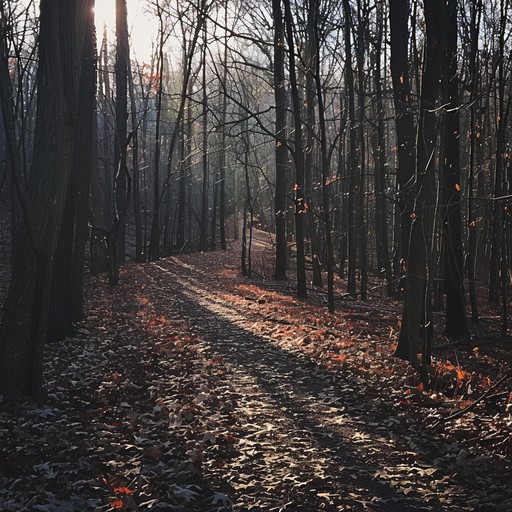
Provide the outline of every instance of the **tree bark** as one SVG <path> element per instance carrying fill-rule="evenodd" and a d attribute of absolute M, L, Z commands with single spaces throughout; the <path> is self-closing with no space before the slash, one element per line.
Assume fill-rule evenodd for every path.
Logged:
<path fill-rule="evenodd" d="M 374 72 L 375 94 L 375 100 L 377 123 L 376 145 L 374 149 L 375 171 L 374 185 L 376 196 L 375 228 L 377 253 L 378 274 L 386 280 L 386 288 L 388 296 L 392 295 L 393 291 L 391 265 L 389 256 L 388 235 L 389 237 L 386 197 L 386 147 L 384 117 L 385 112 L 382 89 L 381 62 L 383 31 L 383 4 L 377 3 L 377 12 Z"/>
<path fill-rule="evenodd" d="M 129 53 L 127 14 L 126 0 L 116 0 L 116 35 L 117 39 L 116 54 L 116 66 L 115 70 L 116 84 L 115 114 L 116 118 L 116 134 L 114 148 L 114 163 L 116 186 L 115 206 L 116 210 L 115 221 L 120 223 L 116 230 L 117 234 L 116 238 L 117 262 L 123 265 L 125 258 L 126 221 L 121 218 L 125 217 L 128 204 L 126 175 L 127 171 L 127 121 L 128 117 L 127 106 L 127 96 L 128 84 L 127 80 Z"/>
<path fill-rule="evenodd" d="M 296 244 L 297 266 L 297 296 L 300 298 L 307 298 L 307 290 L 305 260 L 304 237 L 304 215 L 306 211 L 304 199 L 304 153 L 302 137 L 302 124 L 300 103 L 296 73 L 293 19 L 289 0 L 284 0 L 284 17 L 289 54 L 289 68 L 293 115 L 294 115 L 294 150 L 293 154 L 295 166 L 295 172 L 296 182 L 294 187 L 295 191 L 295 228 Z"/>
<path fill-rule="evenodd" d="M 208 214 L 209 170 L 208 147 L 208 102 L 206 76 L 207 32 L 206 21 L 203 30 L 202 72 L 202 116 L 203 120 L 202 131 L 202 174 L 201 207 L 200 238 L 200 251 L 206 251 L 208 247 Z"/>
<path fill-rule="evenodd" d="M 389 0 L 390 35 L 391 47 L 391 70 L 397 141 L 397 150 L 398 166 L 397 173 L 398 199 L 400 211 L 400 237 L 398 241 L 397 260 L 403 262 L 407 256 L 412 218 L 411 217 L 414 200 L 413 194 L 415 165 L 415 131 L 413 111 L 411 107 L 411 91 L 409 73 L 408 42 L 409 36 L 408 20 L 409 16 L 409 0 Z M 405 288 L 405 281 L 403 278 L 400 282 L 400 288 Z M 403 266 L 402 262 L 399 266 Z"/>
<path fill-rule="evenodd" d="M 345 18 L 344 39 L 346 66 L 345 78 L 346 90 L 346 96 L 349 124 L 349 130 L 348 134 L 349 140 L 347 156 L 348 187 L 347 210 L 347 243 L 348 247 L 347 256 L 347 291 L 351 296 L 356 297 L 357 238 L 357 232 L 355 202 L 357 195 L 357 148 L 356 144 L 357 134 L 357 123 L 355 109 L 354 76 L 352 57 L 352 42 L 351 38 L 352 18 L 349 1 L 343 0 L 343 7 Z"/>
<path fill-rule="evenodd" d="M 395 355 L 410 362 L 414 365 L 418 365 L 418 355 L 421 354 L 421 362 L 424 366 L 430 362 L 430 347 L 432 335 L 431 288 L 432 269 L 431 264 L 432 240 L 434 221 L 434 183 L 435 161 L 434 155 L 436 144 L 437 134 L 435 106 L 439 95 L 439 88 L 441 49 L 441 36 L 440 23 L 444 16 L 444 0 L 424 0 L 424 7 L 426 30 L 425 54 L 422 75 L 420 111 L 418 126 L 415 183 L 416 196 L 414 206 L 408 255 L 406 262 L 407 268 L 407 276 L 401 327 L 399 340 Z"/>
<path fill-rule="evenodd" d="M 76 0 L 61 1 L 55 0 L 42 0 L 40 6 L 39 63 L 37 75 L 38 85 L 38 108 L 32 165 L 28 183 L 28 195 L 26 200 L 32 214 L 30 227 L 25 225 L 20 236 L 20 248 L 13 273 L 0 329 L 0 393 L 19 395 L 24 394 L 39 395 L 42 390 L 42 370 L 45 334 L 47 325 L 53 263 L 59 234 L 79 127 L 78 112 L 78 94 L 81 72 L 84 37 L 88 17 L 93 15 L 87 3 Z"/>
<path fill-rule="evenodd" d="M 274 94 L 276 108 L 275 129 L 275 140 L 276 184 L 274 201 L 276 242 L 274 279 L 279 280 L 286 280 L 287 260 L 286 227 L 286 219 L 287 201 L 286 197 L 287 179 L 286 118 L 286 108 L 287 102 L 285 82 L 284 62 L 285 56 L 284 48 L 285 42 L 285 30 L 283 22 L 283 15 L 281 5 L 281 0 L 272 0 L 274 23 Z"/>
<path fill-rule="evenodd" d="M 457 62 L 457 0 L 449 0 L 446 4 L 446 29 L 445 78 L 448 92 L 444 129 L 443 204 L 446 205 L 443 227 L 445 256 L 444 271 L 444 289 L 446 297 L 446 321 L 444 334 L 451 338 L 457 338 L 469 335 L 469 331 L 465 305 L 461 204 L 460 147 L 460 129 L 459 112 L 460 108 L 458 67 Z"/>

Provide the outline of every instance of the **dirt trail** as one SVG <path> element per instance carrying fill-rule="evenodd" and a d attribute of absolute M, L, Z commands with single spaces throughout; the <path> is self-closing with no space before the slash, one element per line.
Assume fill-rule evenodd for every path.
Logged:
<path fill-rule="evenodd" d="M 63 511 L 162 510 L 168 512 L 309 512 L 349 510 L 356 511 L 473 511 L 506 512 L 512 510 L 512 471 L 506 449 L 511 423 L 502 406 L 484 404 L 458 421 L 431 427 L 461 403 L 456 400 L 442 401 L 419 389 L 409 368 L 391 356 L 392 324 L 375 310 L 370 321 L 354 309 L 326 315 L 321 293 L 301 303 L 281 285 L 262 286 L 268 241 L 260 236 L 255 243 L 258 277 L 252 281 L 241 278 L 237 269 L 239 252 L 192 254 L 122 268 L 120 286 L 110 288 L 104 276 L 93 277 L 88 284 L 88 315 L 74 338 L 47 346 L 45 369 L 48 399 L 44 404 L 10 402 L 0 396 L 0 511 Z"/>
<path fill-rule="evenodd" d="M 170 282 L 170 295 L 183 316 L 190 318 L 192 331 L 211 357 L 222 361 L 226 369 L 223 379 L 235 404 L 239 440 L 234 454 L 220 469 L 206 460 L 206 468 L 219 481 L 225 481 L 235 497 L 234 510 L 288 510 L 292 511 L 337 510 L 379 510 L 386 511 L 431 510 L 476 510 L 495 510 L 497 503 L 483 503 L 483 496 L 493 493 L 481 488 L 483 481 L 475 477 L 475 465 L 467 464 L 468 454 L 459 447 L 432 437 L 381 400 L 371 400 L 361 391 L 361 377 L 330 371 L 314 363 L 297 350 L 286 350 L 264 336 L 251 332 L 251 320 L 242 308 L 224 303 L 205 286 L 205 275 L 198 268 L 173 258 L 146 268 L 156 282 Z M 446 456 L 452 460 L 448 472 Z"/>

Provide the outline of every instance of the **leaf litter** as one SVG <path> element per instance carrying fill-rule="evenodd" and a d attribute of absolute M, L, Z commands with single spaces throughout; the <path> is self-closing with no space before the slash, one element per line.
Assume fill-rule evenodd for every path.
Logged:
<path fill-rule="evenodd" d="M 431 370 L 431 389 L 426 391 L 413 370 L 392 356 L 399 321 L 398 304 L 368 305 L 345 301 L 334 315 L 326 314 L 323 293 L 312 291 L 309 302 L 296 300 L 288 286 L 265 282 L 265 263 L 252 281 L 238 276 L 236 250 L 226 254 L 210 253 L 183 255 L 144 265 L 125 265 L 120 286 L 111 289 L 101 277 L 89 278 L 87 319 L 78 327 L 76 337 L 47 346 L 45 369 L 47 400 L 43 403 L 0 401 L 0 510 L 82 511 L 137 510 L 200 511 L 433 510 L 511 510 L 511 422 L 507 382 L 458 418 L 449 417 L 468 406 L 511 369 L 507 356 L 497 363 L 493 348 L 484 343 L 459 351 L 457 363 L 437 357 Z"/>

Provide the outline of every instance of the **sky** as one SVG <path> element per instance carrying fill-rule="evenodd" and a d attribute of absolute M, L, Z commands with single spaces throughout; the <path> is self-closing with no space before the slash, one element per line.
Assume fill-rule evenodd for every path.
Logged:
<path fill-rule="evenodd" d="M 128 27 L 131 39 L 131 45 L 130 49 L 132 58 L 136 58 L 140 62 L 149 62 L 151 55 L 152 40 L 156 39 L 157 25 L 155 18 L 147 10 L 148 1 L 134 0 L 127 0 L 128 20 Z M 107 27 L 109 40 L 113 43 L 115 42 L 115 0 L 96 0 L 95 13 L 97 31 L 100 39 L 104 23 Z"/>

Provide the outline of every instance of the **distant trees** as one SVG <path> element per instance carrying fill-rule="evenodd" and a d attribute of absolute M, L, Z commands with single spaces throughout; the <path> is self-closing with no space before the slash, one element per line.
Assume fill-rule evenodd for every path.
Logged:
<path fill-rule="evenodd" d="M 39 387 L 43 338 L 56 339 L 70 334 L 81 317 L 83 268 L 90 254 L 92 271 L 108 271 L 113 285 L 125 256 L 144 263 L 181 251 L 227 249 L 229 240 L 243 236 L 242 270 L 252 275 L 251 234 L 256 227 L 268 232 L 276 251 L 269 274 L 292 283 L 299 297 L 306 298 L 311 286 L 321 288 L 327 276 L 327 301 L 330 312 L 336 308 L 335 278 L 354 299 L 367 300 L 375 290 L 404 300 L 401 334 L 396 354 L 419 366 L 429 363 L 433 328 L 432 306 L 445 310 L 445 335 L 456 340 L 469 334 L 466 304 L 471 306 L 471 321 L 479 322 L 479 286 L 486 281 L 489 301 L 501 308 L 501 334 L 508 335 L 512 251 L 510 213 L 511 168 L 510 1 L 362 0 L 257 1 L 147 0 L 147 14 L 159 29 L 146 62 L 137 62 L 130 48 L 125 0 L 118 0 L 115 43 L 106 28 L 100 27 L 96 51 L 90 15 L 91 1 L 41 1 L 40 36 L 36 21 L 20 24 L 16 2 L 0 2 L 2 59 L 1 74 L 0 194 L 9 204 L 15 266 L 0 333 L 0 362 L 2 390 L 36 391 Z M 36 45 L 29 33 L 38 34 L 40 60 L 34 59 Z M 91 223 L 91 247 L 86 247 L 87 223 Z M 26 340 L 15 349 L 14 336 Z M 22 374 L 19 365 L 33 369 Z"/>

